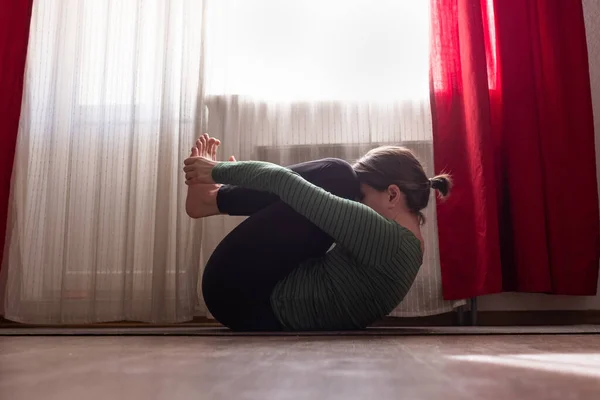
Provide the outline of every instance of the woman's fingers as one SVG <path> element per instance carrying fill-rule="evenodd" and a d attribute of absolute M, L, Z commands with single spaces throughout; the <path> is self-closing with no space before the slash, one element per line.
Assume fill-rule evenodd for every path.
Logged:
<path fill-rule="evenodd" d="M 193 170 L 192 171 L 186 172 L 185 176 L 187 181 L 198 177 L 198 175 L 197 171 Z"/>
<path fill-rule="evenodd" d="M 209 159 L 205 157 L 190 157 L 184 160 L 184 165 L 183 170 L 185 174 L 186 181 L 191 181 L 191 183 L 214 183 L 214 180 L 212 178 L 212 171 L 217 162 Z"/>
<path fill-rule="evenodd" d="M 186 165 L 186 166 L 194 164 L 198 158 L 199 157 L 190 157 L 184 160 L 184 165 Z"/>

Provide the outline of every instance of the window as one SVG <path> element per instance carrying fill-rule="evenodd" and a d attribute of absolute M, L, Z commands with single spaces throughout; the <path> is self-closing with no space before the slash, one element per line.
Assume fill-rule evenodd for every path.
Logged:
<path fill-rule="evenodd" d="M 429 95 L 429 2 L 418 0 L 331 0 L 327 1 L 319 0 L 219 0 L 208 3 L 206 94 L 211 95 L 239 95 L 270 101 L 330 101 L 351 100 L 380 102 L 427 99 Z"/>

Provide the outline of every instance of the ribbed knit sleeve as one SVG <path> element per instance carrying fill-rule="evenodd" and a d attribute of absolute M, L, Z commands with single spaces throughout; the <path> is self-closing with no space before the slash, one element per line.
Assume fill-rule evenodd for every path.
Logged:
<path fill-rule="evenodd" d="M 396 223 L 383 217 L 369 207 L 357 202 L 336 196 L 310 183 L 291 170 L 271 163 L 254 161 L 245 161 L 241 162 L 226 162 L 217 164 L 212 171 L 212 176 L 215 182 L 243 187 L 273 193 L 332 237 L 361 263 L 368 265 L 377 265 L 391 258 L 397 251 L 402 242 Z"/>

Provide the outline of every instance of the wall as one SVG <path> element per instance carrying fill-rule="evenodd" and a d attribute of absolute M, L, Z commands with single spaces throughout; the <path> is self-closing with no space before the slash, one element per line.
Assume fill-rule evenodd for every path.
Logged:
<path fill-rule="evenodd" d="M 575 309 L 584 310 L 589 309 L 600 310 L 600 279 L 597 286 L 599 295 L 587 297 L 572 297 L 535 294 L 503 294 L 484 296 L 479 299 L 479 310 L 556 310 Z M 600 192 L 600 0 L 583 0 L 586 26 L 590 69 L 590 75 L 594 112 L 597 165 L 598 186 Z"/>

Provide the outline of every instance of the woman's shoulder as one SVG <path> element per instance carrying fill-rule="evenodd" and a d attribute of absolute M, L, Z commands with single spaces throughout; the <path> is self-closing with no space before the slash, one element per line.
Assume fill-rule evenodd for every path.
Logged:
<path fill-rule="evenodd" d="M 422 253 L 424 250 L 424 239 L 421 231 L 420 226 L 410 226 L 412 225 L 405 226 L 398 223 L 397 225 L 397 229 L 402 240 L 399 245 L 412 247 L 417 245 Z"/>

